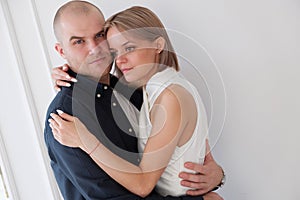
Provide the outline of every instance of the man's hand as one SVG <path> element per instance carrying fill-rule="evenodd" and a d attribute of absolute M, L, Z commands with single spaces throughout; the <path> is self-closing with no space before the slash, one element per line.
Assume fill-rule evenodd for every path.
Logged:
<path fill-rule="evenodd" d="M 205 200 L 224 200 L 220 195 L 214 192 L 210 192 L 206 194 L 203 196 L 203 199 Z"/>
<path fill-rule="evenodd" d="M 70 83 L 66 81 L 78 82 L 77 81 L 74 77 L 70 77 L 68 73 L 67 72 L 69 68 L 70 67 L 66 64 L 65 64 L 62 66 L 56 67 L 52 69 L 52 71 L 51 76 L 54 82 L 54 87 L 56 91 L 60 91 L 61 89 L 59 88 L 63 86 L 66 87 L 70 87 Z"/>
<path fill-rule="evenodd" d="M 207 142 L 207 147 L 206 152 L 207 152 L 203 165 L 195 163 L 187 162 L 186 162 L 184 166 L 188 169 L 195 171 L 196 173 L 181 172 L 178 176 L 184 180 L 181 181 L 181 185 L 188 187 L 192 189 L 187 191 L 187 195 L 191 195 L 194 196 L 198 195 L 202 195 L 212 190 L 220 184 L 224 175 L 223 172 L 222 168 L 215 162 L 210 151 L 208 141 Z"/>

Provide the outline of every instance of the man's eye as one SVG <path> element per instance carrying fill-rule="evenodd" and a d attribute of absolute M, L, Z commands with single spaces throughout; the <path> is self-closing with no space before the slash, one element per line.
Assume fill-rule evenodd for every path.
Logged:
<path fill-rule="evenodd" d="M 75 43 L 73 44 L 81 44 L 85 41 L 81 40 L 77 40 L 73 42 Z"/>
<path fill-rule="evenodd" d="M 96 38 L 103 38 L 104 37 L 104 33 L 102 31 L 100 34 L 99 32 L 96 36 Z"/>

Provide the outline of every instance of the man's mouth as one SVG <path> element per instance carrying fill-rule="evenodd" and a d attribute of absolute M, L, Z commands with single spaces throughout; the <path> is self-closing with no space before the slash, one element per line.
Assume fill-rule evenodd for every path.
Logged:
<path fill-rule="evenodd" d="M 103 57 L 95 59 L 90 62 L 89 63 L 89 64 L 102 63 L 105 59 L 105 57 Z"/>

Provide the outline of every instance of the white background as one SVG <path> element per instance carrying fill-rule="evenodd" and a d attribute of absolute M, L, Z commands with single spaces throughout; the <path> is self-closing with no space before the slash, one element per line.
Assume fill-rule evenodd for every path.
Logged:
<path fill-rule="evenodd" d="M 300 128 L 300 95 L 299 91 L 300 79 L 300 0 L 254 0 L 250 1 L 230 0 L 193 0 L 177 1 L 171 0 L 157 1 L 91 0 L 103 10 L 105 17 L 133 5 L 142 5 L 152 9 L 161 19 L 167 28 L 182 33 L 204 48 L 213 60 L 223 81 L 226 94 L 226 102 L 218 85 L 212 87 L 217 94 L 212 94 L 216 108 L 212 115 L 219 119 L 225 116 L 222 108 L 218 109 L 219 105 L 226 104 L 226 118 L 220 137 L 213 139 L 213 153 L 216 159 L 223 167 L 227 176 L 226 184 L 219 192 L 227 200 L 277 200 L 281 199 L 290 200 L 300 199 L 299 183 L 300 177 L 299 167 L 300 163 Z M 55 94 L 50 77 L 50 68 L 64 63 L 53 49 L 55 41 L 52 30 L 53 16 L 59 6 L 65 2 L 61 0 L 42 1 L 26 0 L 1 0 L 0 19 L 0 85 L 1 89 L 0 108 L 0 149 L 2 156 L 1 162 L 7 175 L 6 180 L 10 186 L 11 197 L 15 199 L 34 200 L 60 199 L 53 178 L 43 140 L 43 131 L 46 108 Z M 175 49 L 187 48 L 186 54 L 198 54 L 194 46 L 175 45 Z M 208 72 L 205 77 L 211 84 L 221 81 Z M 200 61 L 198 68 L 200 72 L 203 65 Z M 189 68 L 182 67 L 187 73 Z"/>

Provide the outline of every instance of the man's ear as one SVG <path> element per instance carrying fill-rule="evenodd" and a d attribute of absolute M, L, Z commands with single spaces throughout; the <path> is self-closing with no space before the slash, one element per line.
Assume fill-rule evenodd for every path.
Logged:
<path fill-rule="evenodd" d="M 163 49 L 164 51 L 165 46 L 165 42 L 166 42 L 164 38 L 163 37 L 159 37 L 155 40 L 156 44 L 157 52 L 158 54 L 162 52 Z"/>
<path fill-rule="evenodd" d="M 65 56 L 64 51 L 60 43 L 56 43 L 55 45 L 55 49 L 59 54 L 61 57 L 65 59 Z"/>

